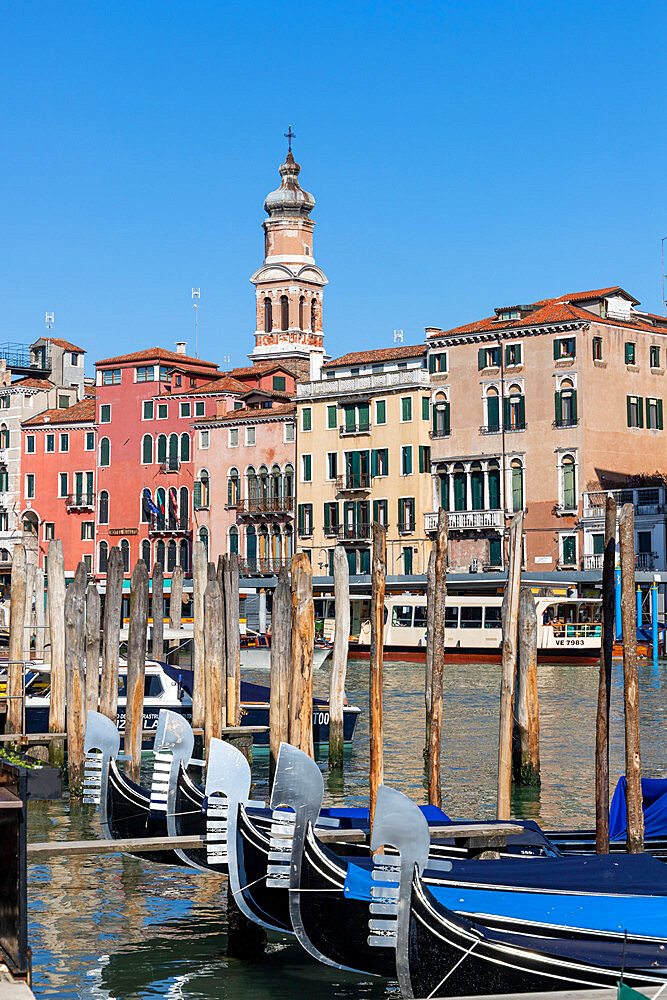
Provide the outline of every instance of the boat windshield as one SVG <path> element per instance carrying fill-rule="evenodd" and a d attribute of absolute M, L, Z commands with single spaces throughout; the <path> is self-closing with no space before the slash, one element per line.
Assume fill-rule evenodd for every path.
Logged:
<path fill-rule="evenodd" d="M 601 633 L 601 603 L 596 601 L 588 602 L 569 601 L 550 604 L 544 610 L 542 616 L 543 625 L 551 627 L 556 637 L 574 637 L 578 638 L 599 637 Z"/>

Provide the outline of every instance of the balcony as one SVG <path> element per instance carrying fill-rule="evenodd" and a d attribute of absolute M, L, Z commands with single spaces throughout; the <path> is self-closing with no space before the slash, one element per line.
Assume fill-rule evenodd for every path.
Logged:
<path fill-rule="evenodd" d="M 398 530 L 399 534 L 409 534 L 414 533 L 415 529 L 415 519 L 410 519 L 403 522 L 398 522 Z"/>
<path fill-rule="evenodd" d="M 263 517 L 273 514 L 286 516 L 293 515 L 294 507 L 294 497 L 283 497 L 252 498 L 240 499 L 235 503 L 226 505 L 227 509 L 235 509 L 237 513 L 237 518 L 254 517 Z"/>
<path fill-rule="evenodd" d="M 339 426 L 339 436 L 343 437 L 363 435 L 370 435 L 371 432 L 370 423 L 366 422 L 363 423 Z"/>
<path fill-rule="evenodd" d="M 433 440 L 442 439 L 446 438 L 451 436 L 451 430 L 437 429 L 429 431 L 429 438 Z"/>
<path fill-rule="evenodd" d="M 494 425 L 488 425 L 480 426 L 479 433 L 483 435 L 489 435 L 498 434 L 501 432 L 501 428 L 499 424 L 498 425 L 492 424 Z"/>
<path fill-rule="evenodd" d="M 334 537 L 343 542 L 349 542 L 370 541 L 372 534 L 372 525 L 368 523 L 359 523 L 355 524 L 349 524 L 335 528 L 331 527 L 329 537 Z"/>
<path fill-rule="evenodd" d="M 370 491 L 371 487 L 371 477 L 369 473 L 348 473 L 347 475 L 337 477 L 336 482 L 336 488 L 338 492 L 359 492 Z"/>
<path fill-rule="evenodd" d="M 597 571 L 602 572 L 604 558 L 604 554 L 601 553 L 597 554 L 584 554 L 584 571 Z"/>
<path fill-rule="evenodd" d="M 478 510 L 474 511 L 447 512 L 448 524 L 448 531 L 463 530 L 483 530 L 490 529 L 503 530 L 505 522 L 505 516 L 503 510 Z M 425 533 L 432 533 L 437 530 L 438 512 L 425 513 Z"/>
<path fill-rule="evenodd" d="M 640 552 L 635 555 L 635 568 L 642 571 L 652 571 L 656 569 L 658 558 L 658 554 L 654 552 Z"/>
<path fill-rule="evenodd" d="M 239 571 L 241 576 L 276 575 L 283 566 L 290 570 L 290 560 L 258 558 L 252 559 L 239 559 Z"/>
<path fill-rule="evenodd" d="M 68 511 L 81 510 L 92 510 L 95 506 L 95 493 L 81 492 L 66 496 L 66 507 Z"/>
<path fill-rule="evenodd" d="M 636 517 L 663 515 L 667 512 L 667 490 L 663 487 L 641 487 L 643 488 L 587 492 L 583 493 L 583 519 L 604 521 L 605 513 L 606 497 L 610 496 L 614 498 L 619 509 L 624 503 L 633 503 Z"/>
<path fill-rule="evenodd" d="M 580 422 L 578 418 L 573 418 L 563 417 L 558 420 L 554 420 L 552 423 L 552 429 L 568 428 L 572 428 L 578 426 Z"/>
<path fill-rule="evenodd" d="M 297 396 L 299 400 L 329 396 L 337 399 L 359 395 L 367 397 L 371 394 L 378 394 L 385 390 L 398 387 L 406 389 L 428 389 L 430 385 L 430 375 L 426 368 L 414 368 L 403 370 L 314 381 L 301 383 L 297 387 Z"/>
<path fill-rule="evenodd" d="M 9 450 L 6 446 L 0 449 L 0 465 L 7 465 L 9 458 Z"/>
<path fill-rule="evenodd" d="M 178 458 L 169 458 L 160 464 L 160 473 L 179 473 L 182 464 Z"/>
<path fill-rule="evenodd" d="M 190 529 L 189 519 L 187 516 L 183 517 L 178 517 L 167 515 L 159 515 L 151 517 L 148 528 L 149 535 L 154 536 L 162 536 L 177 535 L 187 533 Z"/>

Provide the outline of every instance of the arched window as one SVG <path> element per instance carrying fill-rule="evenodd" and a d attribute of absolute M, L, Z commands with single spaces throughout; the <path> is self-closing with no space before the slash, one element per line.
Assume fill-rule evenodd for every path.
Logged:
<path fill-rule="evenodd" d="M 294 469 L 291 463 L 288 463 L 285 467 L 283 485 L 283 495 L 285 499 L 293 499 L 294 495 Z"/>
<path fill-rule="evenodd" d="M 499 463 L 495 460 L 488 462 L 488 482 L 489 504 L 489 509 L 498 511 L 501 507 L 500 496 L 500 476 Z"/>
<path fill-rule="evenodd" d="M 449 476 L 447 472 L 440 475 L 440 504 L 445 511 L 449 511 L 449 500 L 450 496 L 449 487 Z"/>
<path fill-rule="evenodd" d="M 486 430 L 491 433 L 500 431 L 499 394 L 498 390 L 494 385 L 488 389 L 486 396 Z"/>
<path fill-rule="evenodd" d="M 179 563 L 185 573 L 189 571 L 189 548 L 187 540 L 182 539 L 180 543 Z"/>
<path fill-rule="evenodd" d="M 229 533 L 229 552 L 239 554 L 239 535 L 237 526 L 231 526 Z"/>
<path fill-rule="evenodd" d="M 180 528 L 183 530 L 187 530 L 189 526 L 189 492 L 187 487 L 183 486 L 180 490 L 180 502 L 179 506 L 180 524 Z"/>
<path fill-rule="evenodd" d="M 271 538 L 271 553 L 272 567 L 275 571 L 280 568 L 282 559 L 282 538 L 279 526 L 275 524 L 272 529 Z"/>
<path fill-rule="evenodd" d="M 523 498 L 524 494 L 523 483 L 523 469 L 520 460 L 514 459 L 511 463 L 512 499 L 512 504 L 513 512 L 515 513 L 523 509 Z"/>
<path fill-rule="evenodd" d="M 240 498 L 240 479 L 238 469 L 234 467 L 230 470 L 228 477 L 228 489 L 227 506 L 231 507 L 235 507 L 238 505 Z"/>
<path fill-rule="evenodd" d="M 177 546 L 176 542 L 173 538 L 168 544 L 167 555 L 167 571 L 172 572 L 176 566 L 177 558 Z"/>
<path fill-rule="evenodd" d="M 109 523 L 109 494 L 106 490 L 100 491 L 99 500 L 99 524 L 101 525 Z"/>
<path fill-rule="evenodd" d="M 458 463 L 454 467 L 453 483 L 454 495 L 454 511 L 465 511 L 467 507 L 466 475 L 462 464 Z"/>
<path fill-rule="evenodd" d="M 6 424 L 4 422 L 0 427 L 0 447 L 5 448 L 9 448 L 9 431 Z"/>
<path fill-rule="evenodd" d="M 100 458 L 100 467 L 108 467 L 110 464 L 110 440 L 106 437 L 101 439 L 99 452 Z"/>
<path fill-rule="evenodd" d="M 200 474 L 201 489 L 202 495 L 202 505 L 205 507 L 209 507 L 210 503 L 210 482 L 208 470 L 203 469 Z"/>
<path fill-rule="evenodd" d="M 151 571 L 151 548 L 150 541 L 146 539 L 142 542 L 141 549 L 141 557 L 143 561 L 144 561 L 149 572 Z"/>
<path fill-rule="evenodd" d="M 178 525 L 178 491 L 176 487 L 170 487 L 168 493 L 168 502 L 167 523 L 169 530 L 176 530 Z"/>
<path fill-rule="evenodd" d="M 472 510 L 484 510 L 484 475 L 481 467 L 481 463 L 477 462 L 473 462 L 471 466 L 470 486 L 471 492 L 471 502 Z"/>
<path fill-rule="evenodd" d="M 142 440 L 142 464 L 152 464 L 153 458 L 153 440 L 151 434 L 145 434 Z"/>
<path fill-rule="evenodd" d="M 573 455 L 565 455 L 562 459 L 561 464 L 562 486 L 562 500 L 563 508 L 567 510 L 573 510 L 577 507 L 575 484 L 575 465 Z"/>
<path fill-rule="evenodd" d="M 511 431 L 525 429 L 525 399 L 523 394 L 519 385 L 511 385 L 509 389 L 509 393 L 505 401 L 505 429 Z"/>
<path fill-rule="evenodd" d="M 246 471 L 247 487 L 247 496 L 249 501 L 257 501 L 258 495 L 258 485 L 256 473 L 253 466 L 249 466 Z"/>
<path fill-rule="evenodd" d="M 156 505 L 160 511 L 156 516 L 156 526 L 158 530 L 165 530 L 166 522 L 166 492 L 164 488 L 161 487 L 156 490 Z"/>
<path fill-rule="evenodd" d="M 269 476 L 267 466 L 261 466 L 259 470 L 259 498 L 262 504 L 266 504 L 268 497 L 268 484 Z"/>
<path fill-rule="evenodd" d="M 432 409 L 432 426 L 433 436 L 437 438 L 449 436 L 450 430 L 450 406 L 449 402 L 444 394 L 440 393 L 435 397 L 435 404 Z"/>
<path fill-rule="evenodd" d="M 264 524 L 260 526 L 259 533 L 260 552 L 259 552 L 261 568 L 268 568 L 269 550 L 269 540 L 268 527 Z"/>
<path fill-rule="evenodd" d="M 264 316 L 265 332 L 269 333 L 272 332 L 273 327 L 272 316 L 272 303 L 270 297 L 267 296 L 264 300 Z"/>
<path fill-rule="evenodd" d="M 182 462 L 189 462 L 190 458 L 190 438 L 189 434 L 185 432 L 181 434 L 180 443 L 180 458 Z"/>
<path fill-rule="evenodd" d="M 176 433 L 170 435 L 169 440 L 169 459 L 168 464 L 170 469 L 178 469 L 179 439 Z"/>
<path fill-rule="evenodd" d="M 269 487 L 269 492 L 272 510 L 281 510 L 280 504 L 282 489 L 282 476 L 280 467 L 274 464 L 271 469 Z"/>
<path fill-rule="evenodd" d="M 246 559 L 249 570 L 253 572 L 256 568 L 257 550 L 257 541 L 255 529 L 254 525 L 249 525 L 246 529 Z"/>
<path fill-rule="evenodd" d="M 208 529 L 204 526 L 202 526 L 199 531 L 199 541 L 203 542 L 206 554 L 208 557 L 209 541 L 209 534 Z"/>
<path fill-rule="evenodd" d="M 98 564 L 98 573 L 107 573 L 108 557 L 108 543 L 105 541 L 101 541 L 99 545 Z"/>
<path fill-rule="evenodd" d="M 560 386 L 560 391 L 556 393 L 555 399 L 556 405 L 556 424 L 559 426 L 574 426 L 577 422 L 577 395 L 572 379 L 562 379 Z"/>
<path fill-rule="evenodd" d="M 159 540 L 156 545 L 155 556 L 155 563 L 161 565 L 164 569 L 165 557 L 165 545 L 163 541 Z"/>
<path fill-rule="evenodd" d="M 150 505 L 149 504 L 149 496 L 152 502 L 152 497 L 150 497 L 150 492 L 147 487 L 141 491 L 140 498 L 141 523 L 150 523 L 152 514 Z"/>
<path fill-rule="evenodd" d="M 280 299 L 281 313 L 281 329 L 284 331 L 288 330 L 289 326 L 289 304 L 287 295 L 283 295 Z"/>
<path fill-rule="evenodd" d="M 315 331 L 316 327 L 316 301 L 314 297 L 311 301 L 310 325 L 311 331 Z"/>
<path fill-rule="evenodd" d="M 130 547 L 128 539 L 122 539 L 120 546 L 124 573 L 129 573 L 130 569 Z"/>
<path fill-rule="evenodd" d="M 304 329 L 304 317 L 305 297 L 301 296 L 299 300 L 299 329 L 302 330 Z"/>
<path fill-rule="evenodd" d="M 167 438 L 165 434 L 160 434 L 157 439 L 157 462 L 162 463 L 166 462 L 167 458 Z"/>
<path fill-rule="evenodd" d="M 288 568 L 292 557 L 293 547 L 293 543 L 292 528 L 290 524 L 285 527 L 284 540 L 284 552 L 285 560 L 288 566 Z"/>

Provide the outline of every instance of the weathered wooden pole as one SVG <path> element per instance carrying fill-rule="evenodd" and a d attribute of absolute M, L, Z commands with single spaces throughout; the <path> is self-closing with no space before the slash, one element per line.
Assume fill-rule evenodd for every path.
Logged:
<path fill-rule="evenodd" d="M 146 564 L 140 558 L 135 565 L 131 579 L 130 611 L 127 664 L 127 703 L 126 707 L 124 749 L 130 757 L 129 774 L 132 781 L 139 782 L 140 778 L 145 674 L 146 642 L 148 619 L 149 581 Z"/>
<path fill-rule="evenodd" d="M 84 742 L 86 723 L 85 637 L 85 593 L 87 573 L 86 564 L 79 562 L 73 582 L 67 587 L 64 604 L 66 679 L 66 697 L 67 755 L 70 799 L 78 799 L 82 796 L 84 763 Z"/>
<path fill-rule="evenodd" d="M 432 700 L 433 650 L 433 636 L 435 593 L 435 549 L 432 545 L 427 568 L 427 589 L 426 593 L 427 609 L 426 648 L 425 683 L 425 744 L 423 753 L 425 768 L 428 774 L 429 764 L 430 730 L 431 722 Z"/>
<path fill-rule="evenodd" d="M 442 719 L 443 685 L 445 650 L 445 624 L 446 578 L 448 535 L 448 524 L 447 515 L 443 508 L 439 508 L 437 534 L 433 544 L 434 562 L 433 638 L 432 649 L 431 712 L 429 731 L 428 770 L 428 789 L 429 803 L 439 808 L 442 804 L 440 773 L 440 750 Z"/>
<path fill-rule="evenodd" d="M 65 588 L 64 560 L 61 540 L 50 540 L 48 550 L 48 605 L 51 661 L 50 682 L 49 733 L 65 733 L 66 685 L 65 660 L 65 633 L 64 618 Z M 64 739 L 49 741 L 49 760 L 52 766 L 62 767 L 64 763 Z"/>
<path fill-rule="evenodd" d="M 292 587 L 291 601 L 292 607 L 291 670 L 289 716 L 289 742 L 310 756 L 314 757 L 312 721 L 314 632 L 314 605 L 312 595 L 312 565 L 306 553 L 298 553 L 292 557 L 291 565 Z"/>
<path fill-rule="evenodd" d="M 115 546 L 110 549 L 107 564 L 103 638 L 102 665 L 100 695 L 100 713 L 115 722 L 117 718 L 118 690 L 118 671 L 120 632 L 122 611 L 122 593 L 124 574 L 123 560 L 119 547 Z"/>
<path fill-rule="evenodd" d="M 85 612 L 85 695 L 86 710 L 98 711 L 100 675 L 100 630 L 101 604 L 99 591 L 94 583 L 90 583 L 86 591 Z"/>
<path fill-rule="evenodd" d="M 226 701 L 227 705 L 227 723 L 231 726 L 239 726 L 241 722 L 240 677 L 240 636 L 239 613 L 239 568 L 237 553 L 223 555 L 223 577 L 224 589 L 223 600 L 225 619 L 226 665 L 227 687 Z"/>
<path fill-rule="evenodd" d="M 517 627 L 522 555 L 523 511 L 519 511 L 512 519 L 509 532 L 509 547 L 508 576 L 502 608 L 502 665 L 501 672 L 498 764 L 497 820 L 509 820 L 511 809 L 512 749 L 513 715 L 517 653 Z"/>
<path fill-rule="evenodd" d="M 199 540 L 194 543 L 193 550 L 193 678 L 192 705 L 192 724 L 194 729 L 204 729 L 205 704 L 204 642 L 203 598 L 207 582 L 207 561 L 206 550 L 203 542 Z"/>
<path fill-rule="evenodd" d="M 619 517 L 619 538 L 621 577 L 621 603 L 623 646 L 625 729 L 627 843 L 628 853 L 641 853 L 644 849 L 644 820 L 642 804 L 637 647 L 635 573 L 634 506 L 629 503 L 622 506 Z"/>
<path fill-rule="evenodd" d="M 22 659 L 29 662 L 31 658 L 31 643 L 33 631 L 33 601 L 35 585 L 35 575 L 36 565 L 31 561 L 26 561 L 26 596 L 24 614 L 23 650 Z"/>
<path fill-rule="evenodd" d="M 14 546 L 11 579 L 8 667 L 7 692 L 8 698 L 7 713 L 5 730 L 8 734 L 21 732 L 23 714 L 21 700 L 23 689 L 23 669 L 22 665 L 23 655 L 26 599 L 26 551 L 23 543 L 18 543 Z"/>
<path fill-rule="evenodd" d="M 48 596 L 48 590 L 45 580 L 44 605 L 44 642 L 43 657 L 44 663 L 50 665 L 51 661 L 51 641 L 50 622 Z"/>
<path fill-rule="evenodd" d="M 609 853 L 609 720 L 613 649 L 615 638 L 615 579 L 617 507 L 614 498 L 608 494 L 606 499 L 604 549 L 602 581 L 602 605 L 601 648 L 596 725 L 596 757 L 595 780 L 596 814 L 596 850 L 599 855 Z"/>
<path fill-rule="evenodd" d="M 372 529 L 371 602 L 370 616 L 371 622 L 369 687 L 370 777 L 370 814 L 371 828 L 373 823 L 378 790 L 384 779 L 383 754 L 383 653 L 386 567 L 386 528 L 375 522 Z"/>
<path fill-rule="evenodd" d="M 216 566 L 211 560 L 207 564 L 207 582 L 217 579 L 217 575 Z"/>
<path fill-rule="evenodd" d="M 350 623 L 349 566 L 344 546 L 337 544 L 334 550 L 333 564 L 335 609 L 335 620 L 330 681 L 329 714 L 329 768 L 342 770 L 344 758 L 344 707 L 346 672 L 349 645 Z"/>
<path fill-rule="evenodd" d="M 291 661 L 291 595 L 288 572 L 286 566 L 281 566 L 278 576 L 278 583 L 273 595 L 272 612 L 269 725 L 270 751 L 270 783 L 273 783 L 280 745 L 289 740 L 289 696 Z"/>
<path fill-rule="evenodd" d="M 515 734 L 513 769 L 515 784 L 520 785 L 540 785 L 539 720 L 537 677 L 537 617 L 534 597 L 529 587 L 523 587 L 520 592 L 518 614 L 518 669 L 516 687 Z"/>
<path fill-rule="evenodd" d="M 222 728 L 225 723 L 224 699 L 226 694 L 224 653 L 225 645 L 222 598 L 217 579 L 211 579 L 207 584 L 204 596 L 204 627 L 205 655 L 204 659 L 206 676 L 205 683 L 205 756 L 207 760 L 211 738 L 221 738 Z"/>
<path fill-rule="evenodd" d="M 35 573 L 35 659 L 43 661 L 46 641 L 45 602 L 45 576 L 44 571 L 41 567 L 37 567 Z"/>
<path fill-rule="evenodd" d="M 164 580 L 162 564 L 157 561 L 153 565 L 152 578 L 152 617 L 153 623 L 151 653 L 152 658 L 159 661 L 163 660 L 164 654 Z"/>
<path fill-rule="evenodd" d="M 184 571 L 180 564 L 174 567 L 171 577 L 170 598 L 170 627 L 173 629 L 181 629 L 183 585 Z"/>

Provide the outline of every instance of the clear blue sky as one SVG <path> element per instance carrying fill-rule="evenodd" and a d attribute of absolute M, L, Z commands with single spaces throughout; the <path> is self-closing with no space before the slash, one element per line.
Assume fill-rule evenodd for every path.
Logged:
<path fill-rule="evenodd" d="M 420 341 L 427 324 L 448 327 L 488 314 L 494 307 L 602 285 L 621 283 L 654 312 L 660 310 L 660 238 L 667 234 L 665 153 L 667 8 L 664 2 L 484 3 L 227 3 L 217 2 L 5 3 L 0 44 L 3 104 L 1 181 L 3 250 L 0 271 L 0 340 L 29 341 L 42 334 L 46 309 L 56 312 L 55 334 L 84 346 L 92 359 L 186 338 L 193 351 L 192 285 L 201 286 L 199 354 L 242 364 L 253 343 L 254 301 L 249 277 L 262 260 L 263 199 L 278 183 L 287 127 L 292 122 L 302 182 L 317 198 L 315 258 L 330 278 L 323 311 L 329 353 L 390 345 L 394 328 L 404 328 L 407 343 Z"/>

